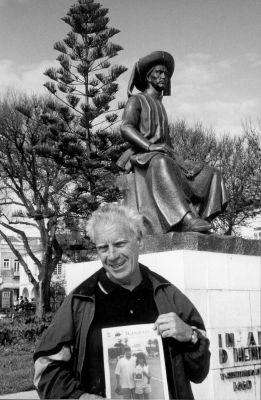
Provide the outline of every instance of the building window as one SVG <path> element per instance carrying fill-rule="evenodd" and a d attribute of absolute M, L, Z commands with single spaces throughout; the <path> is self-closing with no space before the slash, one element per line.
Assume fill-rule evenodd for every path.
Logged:
<path fill-rule="evenodd" d="M 3 269 L 10 269 L 10 259 L 4 259 L 3 264 Z"/>
<path fill-rule="evenodd" d="M 14 261 L 14 272 L 19 272 L 19 262 L 16 258 Z"/>
<path fill-rule="evenodd" d="M 54 271 L 54 275 L 62 275 L 62 262 L 59 262 L 55 268 Z"/>
<path fill-rule="evenodd" d="M 6 309 L 10 308 L 11 304 L 11 292 L 9 291 L 3 291 L 2 294 L 2 308 Z"/>
<path fill-rule="evenodd" d="M 260 240 L 261 238 L 261 231 L 256 231 L 258 232 L 254 232 L 254 239 Z"/>

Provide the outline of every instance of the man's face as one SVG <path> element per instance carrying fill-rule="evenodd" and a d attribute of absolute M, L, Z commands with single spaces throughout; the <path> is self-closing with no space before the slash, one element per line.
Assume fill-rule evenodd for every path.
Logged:
<path fill-rule="evenodd" d="M 127 350 L 126 352 L 125 350 L 125 357 L 128 359 L 132 358 L 131 357 L 131 350 Z"/>
<path fill-rule="evenodd" d="M 140 274 L 139 269 L 138 261 L 140 241 L 129 228 L 127 223 L 122 218 L 118 218 L 112 223 L 107 223 L 104 225 L 99 225 L 95 227 L 94 236 L 94 242 L 96 246 L 98 254 L 109 278 L 116 283 L 123 284 L 130 284 L 134 283 L 137 277 Z"/>
<path fill-rule="evenodd" d="M 163 91 L 165 88 L 168 82 L 169 77 L 167 68 L 163 65 L 157 65 L 159 66 L 155 66 L 152 71 L 147 78 L 148 85 L 153 87 L 158 91 Z"/>

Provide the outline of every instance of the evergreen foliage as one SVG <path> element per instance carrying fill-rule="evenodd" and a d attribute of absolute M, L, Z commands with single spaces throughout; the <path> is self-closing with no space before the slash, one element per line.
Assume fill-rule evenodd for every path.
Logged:
<path fill-rule="evenodd" d="M 54 49 L 60 53 L 57 58 L 60 65 L 58 68 L 50 68 L 44 73 L 51 80 L 44 85 L 58 102 L 53 101 L 49 102 L 49 111 L 43 115 L 43 120 L 49 130 L 37 151 L 46 156 L 51 156 L 59 164 L 65 166 L 76 185 L 75 200 L 69 203 L 72 210 L 81 214 L 87 214 L 95 209 L 101 201 L 111 201 L 117 199 L 117 193 L 114 187 L 114 174 L 118 170 L 114 162 L 118 156 L 114 149 L 119 151 L 124 147 L 119 136 L 114 134 L 112 127 L 119 119 L 118 111 L 124 107 L 124 103 L 115 101 L 118 88 L 117 78 L 127 70 L 122 65 L 112 65 L 112 58 L 116 56 L 122 47 L 110 41 L 120 30 L 108 26 L 108 10 L 93 0 L 78 0 L 76 4 L 71 7 L 66 15 L 62 20 L 71 28 L 65 39 L 54 44 Z"/>

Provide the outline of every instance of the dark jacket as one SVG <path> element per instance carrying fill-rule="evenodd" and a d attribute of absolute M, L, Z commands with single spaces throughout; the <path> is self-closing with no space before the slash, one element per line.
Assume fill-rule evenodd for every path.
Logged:
<path fill-rule="evenodd" d="M 47 330 L 44 334 L 34 356 L 35 364 L 35 385 L 41 398 L 79 398 L 85 390 L 81 380 L 86 353 L 87 334 L 94 315 L 95 305 L 95 289 L 98 282 L 99 270 L 80 285 L 67 297 Z M 193 395 L 191 390 L 190 381 L 197 383 L 202 382 L 208 374 L 210 357 L 209 346 L 209 340 L 200 333 L 198 344 L 180 344 L 181 352 L 173 352 L 173 346 L 168 346 L 169 357 L 171 361 L 171 366 L 174 385 L 169 389 L 172 399 L 193 399 Z M 185 322 L 204 331 L 204 324 L 197 310 L 184 294 L 164 278 L 141 265 L 141 269 L 147 273 L 153 285 L 154 295 L 159 314 L 174 312 Z"/>

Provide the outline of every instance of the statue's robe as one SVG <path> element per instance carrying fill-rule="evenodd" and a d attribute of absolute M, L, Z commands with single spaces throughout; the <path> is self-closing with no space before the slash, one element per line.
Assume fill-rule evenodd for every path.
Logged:
<path fill-rule="evenodd" d="M 121 128 L 123 137 L 126 137 L 125 132 L 131 132 L 134 138 L 130 146 L 122 155 L 118 161 L 118 165 L 127 171 L 134 171 L 136 204 L 138 211 L 143 214 L 148 233 L 163 232 L 174 230 L 179 230 L 180 223 L 187 212 L 192 210 L 195 214 L 204 219 L 211 220 L 225 209 L 227 202 L 225 186 L 220 171 L 200 162 L 196 163 L 184 160 L 177 154 L 174 159 L 163 153 L 156 151 L 147 151 L 139 137 L 144 138 L 152 144 L 166 143 L 170 148 L 172 146 L 169 134 L 169 128 L 167 116 L 160 97 L 152 96 L 145 92 L 133 95 L 129 99 L 124 110 Z"/>

